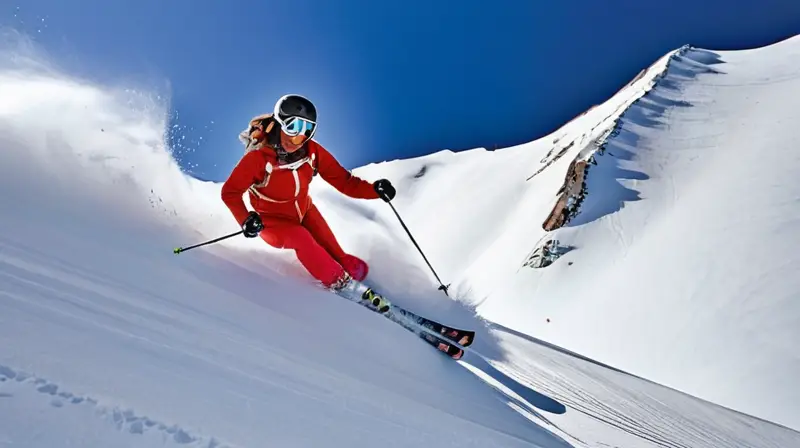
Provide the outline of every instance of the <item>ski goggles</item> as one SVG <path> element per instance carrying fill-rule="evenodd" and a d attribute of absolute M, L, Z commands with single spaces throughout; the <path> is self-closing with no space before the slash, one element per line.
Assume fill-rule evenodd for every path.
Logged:
<path fill-rule="evenodd" d="M 316 128 L 316 123 L 312 121 L 299 117 L 291 117 L 281 122 L 281 128 L 283 132 L 292 137 L 300 135 L 303 135 L 310 139 L 314 135 Z"/>

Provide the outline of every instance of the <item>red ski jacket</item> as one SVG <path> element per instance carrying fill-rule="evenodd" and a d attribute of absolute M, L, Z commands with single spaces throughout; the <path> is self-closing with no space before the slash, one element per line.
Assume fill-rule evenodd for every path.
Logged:
<path fill-rule="evenodd" d="M 318 174 L 341 193 L 354 198 L 375 199 L 379 197 L 372 184 L 353 175 L 343 167 L 338 162 L 326 149 L 314 140 L 307 142 L 308 157 L 302 161 L 291 165 L 279 166 L 274 149 L 268 146 L 247 152 L 238 163 L 222 187 L 221 198 L 241 226 L 249 214 L 243 199 L 243 194 L 248 191 L 251 204 L 263 219 L 274 218 L 302 222 L 312 202 L 309 192 L 309 185 L 314 176 L 316 168 Z"/>

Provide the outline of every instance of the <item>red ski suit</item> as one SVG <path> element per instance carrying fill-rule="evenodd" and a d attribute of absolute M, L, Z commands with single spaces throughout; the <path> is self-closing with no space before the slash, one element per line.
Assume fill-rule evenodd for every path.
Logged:
<path fill-rule="evenodd" d="M 270 246 L 295 250 L 297 257 L 308 272 L 325 286 L 330 287 L 347 272 L 360 281 L 368 274 L 368 266 L 364 261 L 344 252 L 325 220 L 313 203 L 308 190 L 316 167 L 320 176 L 340 192 L 353 198 L 372 199 L 379 198 L 372 184 L 353 175 L 339 164 L 337 160 L 323 147 L 311 139 L 308 144 L 308 162 L 294 169 L 279 166 L 275 151 L 269 146 L 247 152 L 236 166 L 222 187 L 221 197 L 241 227 L 249 213 L 243 199 L 243 194 L 248 191 L 251 204 L 261 217 L 264 227 L 260 235 Z"/>

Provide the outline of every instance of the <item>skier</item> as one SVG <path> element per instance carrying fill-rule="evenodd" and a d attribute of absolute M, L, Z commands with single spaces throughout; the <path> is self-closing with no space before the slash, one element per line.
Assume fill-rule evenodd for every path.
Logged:
<path fill-rule="evenodd" d="M 369 267 L 365 261 L 344 251 L 309 195 L 309 183 L 318 174 L 341 193 L 354 198 L 392 200 L 397 193 L 388 179 L 380 179 L 372 183 L 352 175 L 321 145 L 313 139 L 317 126 L 317 112 L 313 103 L 301 95 L 291 94 L 281 97 L 275 104 L 273 113 L 254 117 L 239 137 L 245 147 L 245 153 L 222 186 L 221 197 L 248 238 L 259 236 L 272 247 L 291 249 L 308 272 L 326 288 L 352 300 L 368 300 L 382 313 L 389 309 L 389 302 L 361 283 L 368 276 Z M 243 200 L 244 192 L 248 192 L 253 211 L 248 211 Z"/>

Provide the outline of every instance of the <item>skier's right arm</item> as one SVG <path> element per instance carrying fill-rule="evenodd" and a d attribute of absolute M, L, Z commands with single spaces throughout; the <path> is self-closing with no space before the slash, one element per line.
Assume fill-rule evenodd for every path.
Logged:
<path fill-rule="evenodd" d="M 263 158 L 259 151 L 250 151 L 237 163 L 230 175 L 221 188 L 221 198 L 233 215 L 239 225 L 243 224 L 249 213 L 243 199 L 243 195 L 248 189 L 252 185 L 259 182 L 258 177 L 265 165 Z"/>

